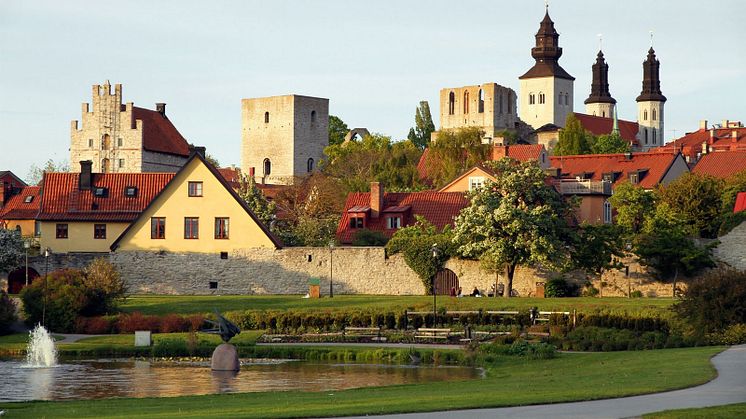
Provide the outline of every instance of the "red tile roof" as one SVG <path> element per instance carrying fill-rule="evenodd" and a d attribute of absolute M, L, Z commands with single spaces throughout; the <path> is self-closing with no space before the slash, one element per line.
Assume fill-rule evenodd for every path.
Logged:
<path fill-rule="evenodd" d="M 708 174 L 720 178 L 725 179 L 739 172 L 746 170 L 746 150 L 742 151 L 718 151 L 706 154 L 697 162 L 692 171 L 693 173 Z"/>
<path fill-rule="evenodd" d="M 25 186 L 21 191 L 10 198 L 6 204 L 0 211 L 0 220 L 31 220 L 36 219 L 40 205 L 40 186 Z M 25 202 L 29 196 L 32 202 Z"/>
<path fill-rule="evenodd" d="M 166 116 L 156 111 L 137 107 L 133 107 L 133 119 L 138 120 L 142 120 L 143 126 L 143 148 L 149 151 L 172 154 L 187 157 L 190 155 L 189 144 Z"/>
<path fill-rule="evenodd" d="M 38 220 L 99 221 L 118 221 L 129 222 L 135 220 L 142 211 L 173 177 L 175 173 L 117 173 L 93 174 L 92 189 L 99 188 L 106 188 L 108 195 L 104 197 L 98 197 L 94 196 L 93 190 L 78 190 L 80 173 L 46 173 L 43 180 L 44 184 Z M 136 197 L 125 196 L 125 187 L 137 187 Z"/>
<path fill-rule="evenodd" d="M 336 235 L 340 243 L 351 243 L 358 229 L 353 229 L 349 227 L 351 212 L 366 213 L 365 228 L 374 231 L 378 231 L 390 238 L 396 230 L 386 229 L 386 213 L 402 215 L 402 227 L 415 224 L 415 215 L 421 215 L 439 229 L 447 225 L 453 225 L 453 221 L 460 211 L 469 204 L 464 193 L 454 192 L 443 192 L 425 191 L 423 192 L 395 193 L 384 193 L 383 202 L 383 210 L 378 218 L 370 218 L 370 193 L 350 193 L 347 198 Z"/>
<path fill-rule="evenodd" d="M 15 175 L 15 174 L 10 171 L 0 171 L 0 186 L 4 183 L 8 184 L 12 187 L 21 187 L 26 186 L 26 183 Z"/>
<path fill-rule="evenodd" d="M 639 171 L 645 171 L 641 177 L 639 184 L 642 188 L 651 189 L 660 183 L 674 162 L 678 155 L 650 152 L 644 153 L 629 153 L 631 158 L 627 158 L 627 154 L 597 154 L 566 156 L 552 156 L 550 159 L 552 167 L 561 169 L 562 177 L 576 177 L 584 175 L 586 179 L 601 181 L 604 173 L 616 173 L 615 180 L 611 186 L 614 187 L 628 179 L 630 174 Z"/>
<path fill-rule="evenodd" d="M 606 135 L 611 133 L 613 128 L 613 119 L 596 116 L 580 113 L 574 113 L 575 117 L 580 121 L 584 128 L 595 136 Z M 638 144 L 637 136 L 639 129 L 639 124 L 635 122 L 618 119 L 619 134 L 623 139 L 634 144 Z"/>
<path fill-rule="evenodd" d="M 746 151 L 746 127 L 731 127 L 730 128 L 702 129 L 689 133 L 680 138 L 666 144 L 657 150 L 661 152 L 680 152 L 694 162 L 702 152 L 703 146 L 703 142 L 707 144 L 710 151 Z M 735 131 L 736 137 L 732 136 Z"/>
<path fill-rule="evenodd" d="M 735 213 L 746 210 L 746 192 L 739 192 L 737 195 L 736 202 L 734 208 L 734 213 Z"/>

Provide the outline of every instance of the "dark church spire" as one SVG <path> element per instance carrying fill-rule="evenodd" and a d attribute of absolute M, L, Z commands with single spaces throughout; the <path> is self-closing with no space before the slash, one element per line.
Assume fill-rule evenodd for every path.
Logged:
<path fill-rule="evenodd" d="M 548 7 L 540 26 L 539 31 L 535 34 L 536 45 L 531 51 L 531 55 L 536 61 L 535 65 L 526 73 L 518 79 L 545 77 L 553 76 L 559 78 L 574 80 L 574 78 L 570 75 L 557 63 L 562 54 L 562 49 L 558 44 L 559 34 L 554 27 L 554 23 L 549 16 Z"/>
<path fill-rule="evenodd" d="M 662 93 L 660 87 L 660 82 L 659 73 L 660 63 L 657 59 L 654 50 L 651 46 L 648 52 L 647 59 L 643 63 L 643 80 L 641 93 L 636 100 L 637 102 L 648 101 L 656 101 L 665 102 L 666 98 Z"/>
<path fill-rule="evenodd" d="M 616 100 L 612 98 L 609 91 L 608 72 L 609 67 L 604 58 L 603 52 L 599 50 L 597 57 L 596 63 L 592 65 L 592 83 L 590 96 L 585 100 L 584 104 L 597 103 L 608 103 L 615 104 Z"/>

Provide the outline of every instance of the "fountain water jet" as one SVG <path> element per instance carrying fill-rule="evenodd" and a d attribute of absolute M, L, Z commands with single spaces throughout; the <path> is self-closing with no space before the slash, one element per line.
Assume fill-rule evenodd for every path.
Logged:
<path fill-rule="evenodd" d="M 26 357 L 27 365 L 31 367 L 52 367 L 57 365 L 57 355 L 53 339 L 47 330 L 40 324 L 39 324 L 30 332 L 30 336 L 27 348 L 27 353 Z"/>

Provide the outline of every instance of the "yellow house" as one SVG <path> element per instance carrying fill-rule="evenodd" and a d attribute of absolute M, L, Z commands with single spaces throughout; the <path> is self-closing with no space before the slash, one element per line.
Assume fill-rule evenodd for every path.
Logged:
<path fill-rule="evenodd" d="M 221 254 L 239 249 L 262 247 L 276 249 L 282 245 L 259 220 L 214 167 L 206 161 L 200 153 L 194 153 L 181 169 L 122 234 L 116 240 L 110 247 L 112 251 L 164 251 L 182 253 L 221 253 Z"/>
<path fill-rule="evenodd" d="M 112 243 L 140 214 L 152 200 L 174 176 L 174 173 L 91 173 L 91 161 L 82 161 L 80 173 L 45 173 L 37 219 L 41 249 L 48 248 L 55 253 L 90 252 L 108 253 Z"/>
<path fill-rule="evenodd" d="M 475 166 L 456 178 L 452 181 L 440 189 L 438 192 L 468 192 L 483 186 L 486 181 L 495 181 L 495 175 L 487 168 L 480 166 Z"/>

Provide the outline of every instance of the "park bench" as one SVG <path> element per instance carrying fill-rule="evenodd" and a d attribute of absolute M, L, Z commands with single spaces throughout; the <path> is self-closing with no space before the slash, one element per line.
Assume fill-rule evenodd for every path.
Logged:
<path fill-rule="evenodd" d="M 443 339 L 447 340 L 453 333 L 451 329 L 443 328 L 420 328 L 416 330 L 415 338 L 426 339 Z"/>
<path fill-rule="evenodd" d="M 381 336 L 382 327 L 345 327 L 342 333 L 344 337 L 345 336 L 369 337 L 376 341 L 384 341 L 387 339 Z"/>

